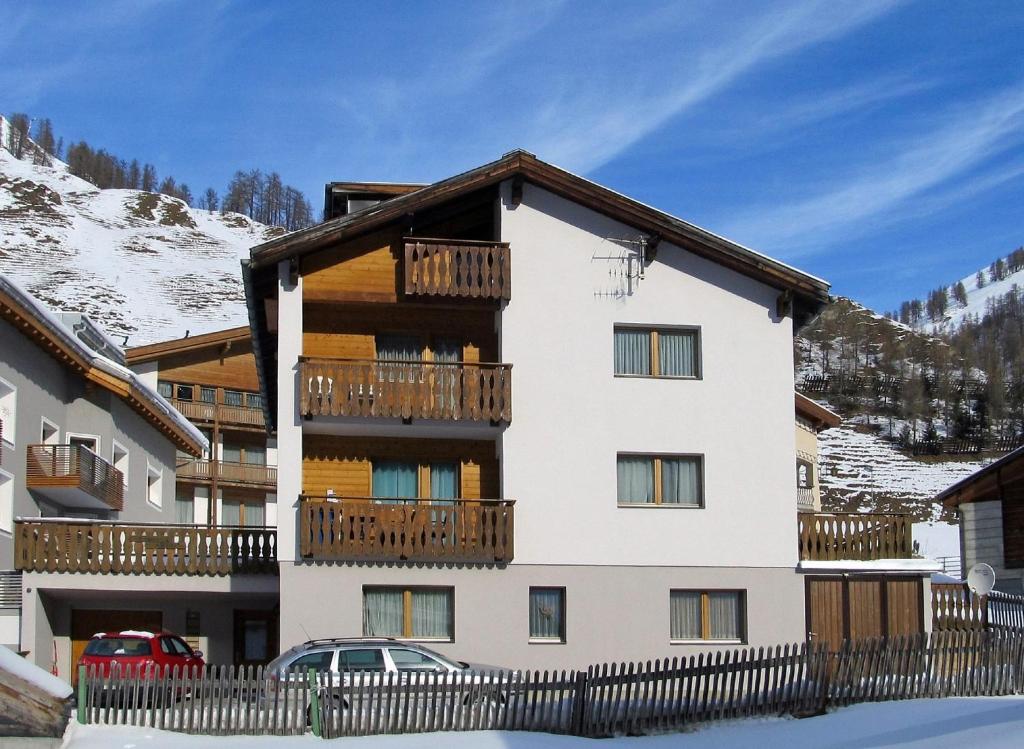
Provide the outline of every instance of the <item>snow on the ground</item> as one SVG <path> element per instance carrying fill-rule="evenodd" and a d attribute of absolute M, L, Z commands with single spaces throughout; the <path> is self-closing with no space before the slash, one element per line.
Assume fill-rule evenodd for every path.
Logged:
<path fill-rule="evenodd" d="M 820 475 L 825 509 L 836 511 L 890 512 L 905 511 L 912 513 L 918 521 L 914 523 L 913 538 L 919 545 L 919 552 L 925 557 L 959 556 L 959 535 L 957 527 L 941 519 L 942 507 L 932 500 L 938 493 L 986 465 L 986 461 L 926 461 L 909 458 L 880 437 L 854 430 L 848 423 L 818 434 L 821 470 Z"/>
<path fill-rule="evenodd" d="M 251 248 L 279 232 L 242 216 L 192 209 L 176 198 L 130 190 L 101 190 L 68 172 L 61 162 L 49 167 L 18 160 L 0 147 L 0 271 L 52 308 L 86 312 L 110 334 L 130 336 L 129 345 L 139 345 L 160 340 L 248 324 L 239 263 Z"/>
<path fill-rule="evenodd" d="M 805 719 L 753 719 L 706 726 L 692 732 L 646 737 L 627 737 L 600 741 L 536 733 L 495 731 L 456 733 L 434 733 L 346 738 L 327 743 L 312 736 L 290 737 L 242 736 L 226 737 L 190 736 L 151 729 L 70 725 L 62 749 L 277 749 L 310 749 L 335 745 L 347 749 L 435 749 L 440 746 L 452 749 L 572 749 L 607 745 L 619 749 L 728 749 L 735 747 L 756 747 L 762 749 L 828 748 L 833 749 L 896 749 L 1019 749 L 1024 743 L 1024 698 L 1018 696 L 919 700 L 856 705 L 822 716 Z"/>
<path fill-rule="evenodd" d="M 7 672 L 24 681 L 34 685 L 51 695 L 59 699 L 64 699 L 70 696 L 73 690 L 68 683 L 40 668 L 33 663 L 17 654 L 5 646 L 0 645 L 0 669 Z"/>
<path fill-rule="evenodd" d="M 960 306 L 953 298 L 950 290 L 948 307 L 944 319 L 935 323 L 927 322 L 920 329 L 932 333 L 955 331 L 967 316 L 976 316 L 980 319 L 984 317 L 988 300 L 1004 296 L 1012 290 L 1014 286 L 1024 287 L 1024 268 L 1013 273 L 1008 273 L 1002 280 L 988 282 L 982 287 L 978 287 L 976 273 L 961 279 L 967 293 L 967 306 Z M 986 281 L 990 280 L 989 268 L 984 268 Z M 957 284 L 953 284 L 948 288 L 952 289 Z"/>

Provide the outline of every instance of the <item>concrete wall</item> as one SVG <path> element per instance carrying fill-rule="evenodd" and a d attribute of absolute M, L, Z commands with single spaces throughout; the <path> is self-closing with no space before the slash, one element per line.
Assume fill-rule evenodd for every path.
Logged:
<path fill-rule="evenodd" d="M 983 562 L 992 566 L 995 573 L 996 580 L 995 589 L 1014 594 L 1024 594 L 1024 568 L 1005 569 L 1004 562 L 1003 533 L 1001 503 L 996 501 L 966 503 L 959 506 L 963 575 L 975 564 Z"/>
<path fill-rule="evenodd" d="M 684 655 L 716 649 L 712 643 L 678 645 L 669 642 L 669 597 L 671 589 L 744 589 L 747 603 L 747 641 L 752 645 L 771 645 L 803 639 L 803 579 L 791 569 L 750 568 L 538 565 L 516 564 L 503 568 L 343 565 L 300 564 L 281 565 L 281 650 L 311 638 L 362 636 L 362 585 L 454 586 L 455 636 L 453 643 L 428 643 L 431 647 L 454 658 L 502 666 L 528 668 L 571 668 L 609 660 L 642 660 Z M 566 587 L 566 643 L 529 643 L 528 603 L 530 586 Z"/>
<path fill-rule="evenodd" d="M 502 437 L 503 497 L 516 499 L 516 564 L 558 564 L 795 567 L 796 555 L 792 331 L 791 319 L 774 316 L 778 291 L 662 241 L 643 279 L 608 278 L 628 266 L 605 257 L 632 254 L 610 239 L 638 237 L 637 231 L 527 183 L 519 207 L 510 207 L 505 184 L 500 239 L 511 243 L 513 263 L 512 299 L 501 315 L 501 359 L 513 364 L 513 421 Z M 621 452 L 701 454 L 704 459 L 705 507 L 698 509 L 616 506 L 616 453 Z M 678 380 L 613 377 L 613 328 L 616 323 L 699 326 L 702 376 L 698 379 Z"/>

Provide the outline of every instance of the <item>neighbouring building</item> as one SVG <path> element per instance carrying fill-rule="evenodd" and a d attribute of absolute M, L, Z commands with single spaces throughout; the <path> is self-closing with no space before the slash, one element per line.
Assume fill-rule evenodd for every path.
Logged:
<path fill-rule="evenodd" d="M 495 162 L 426 187 L 402 186 L 393 197 L 345 184 L 326 223 L 256 247 L 243 271 L 268 424 L 278 437 L 278 522 L 282 648 L 311 637 L 381 635 L 427 641 L 460 658 L 528 667 L 561 667 L 608 659 L 641 659 L 741 643 L 772 644 L 804 638 L 804 579 L 797 573 L 792 342 L 794 326 L 827 300 L 827 283 L 516 150 Z"/>
<path fill-rule="evenodd" d="M 1024 595 L 1024 448 L 1019 448 L 986 466 L 937 495 L 936 500 L 957 512 L 960 522 L 961 569 L 965 575 L 976 563 L 986 563 L 992 566 L 996 578 L 995 589 L 1007 593 Z"/>
<path fill-rule="evenodd" d="M 126 367 L 122 350 L 82 315 L 48 312 L 38 301 L 0 276 L 0 431 L 0 568 L 5 582 L 0 609 L 0 641 L 26 652 L 35 663 L 68 679 L 87 640 L 97 631 L 168 628 L 186 635 L 216 662 L 231 662 L 238 637 L 231 619 L 233 609 L 273 609 L 277 601 L 276 567 L 273 563 L 273 539 L 260 532 L 176 524 L 175 479 L 178 454 L 196 459 L 209 449 L 205 436 L 140 376 Z"/>
<path fill-rule="evenodd" d="M 795 395 L 797 508 L 801 512 L 821 512 L 821 484 L 818 445 L 818 434 L 826 429 L 838 427 L 841 422 L 839 415 L 797 391 Z"/>

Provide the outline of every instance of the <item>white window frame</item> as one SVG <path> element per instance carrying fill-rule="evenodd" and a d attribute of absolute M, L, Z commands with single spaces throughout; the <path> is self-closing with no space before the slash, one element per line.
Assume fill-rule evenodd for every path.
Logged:
<path fill-rule="evenodd" d="M 67 431 L 65 433 L 64 441 L 60 444 L 70 445 L 73 438 L 94 440 L 95 444 L 94 452 L 98 457 L 102 457 L 101 447 L 102 443 L 100 436 L 95 434 L 71 432 Z"/>
<path fill-rule="evenodd" d="M 14 518 L 14 475 L 2 469 L 0 469 L 0 536 L 13 536 Z"/>
<path fill-rule="evenodd" d="M 6 416 L 0 413 L 0 419 L 4 420 L 5 427 L 3 430 L 2 443 L 11 448 L 15 448 L 15 436 L 17 420 L 17 387 L 5 379 L 0 378 L 0 386 L 9 391 L 0 395 L 0 406 L 4 403 L 9 403 L 8 411 L 10 415 Z"/>
<path fill-rule="evenodd" d="M 41 444 L 45 444 L 58 445 L 62 444 L 59 425 L 44 416 L 42 416 L 40 422 L 39 440 Z M 55 436 L 55 441 L 51 442 L 47 442 L 44 435 L 47 427 L 51 427 Z"/>
<path fill-rule="evenodd" d="M 126 490 L 129 484 L 130 460 L 130 454 L 129 450 L 116 440 L 112 440 L 111 455 L 111 464 L 116 470 L 121 470 L 123 478 L 123 485 Z M 122 452 L 125 467 L 123 471 L 118 464 L 117 453 L 118 451 Z"/>
<path fill-rule="evenodd" d="M 163 471 L 159 467 L 155 468 L 151 462 L 147 460 L 146 500 L 148 504 L 158 509 L 162 509 L 162 496 L 161 496 L 163 480 Z M 156 488 L 156 501 L 153 497 L 153 485 L 149 481 L 154 475 L 157 477 Z"/>

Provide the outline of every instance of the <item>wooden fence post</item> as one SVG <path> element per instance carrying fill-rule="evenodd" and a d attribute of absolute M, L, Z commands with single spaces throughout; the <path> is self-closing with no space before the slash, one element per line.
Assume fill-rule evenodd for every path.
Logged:
<path fill-rule="evenodd" d="M 309 704 L 311 729 L 314 736 L 318 737 L 322 737 L 322 729 L 320 717 L 320 707 L 317 681 L 315 669 L 311 667 L 307 669 L 307 679 L 310 691 L 310 706 Z"/>
<path fill-rule="evenodd" d="M 575 736 L 585 737 L 584 728 L 584 720 L 586 709 L 587 692 L 589 687 L 587 671 L 577 671 L 575 679 L 574 688 L 571 720 L 568 733 Z"/>
<path fill-rule="evenodd" d="M 87 694 L 86 675 L 86 666 L 78 665 L 78 690 L 76 712 L 76 717 L 79 724 L 86 724 L 86 698 Z"/>

